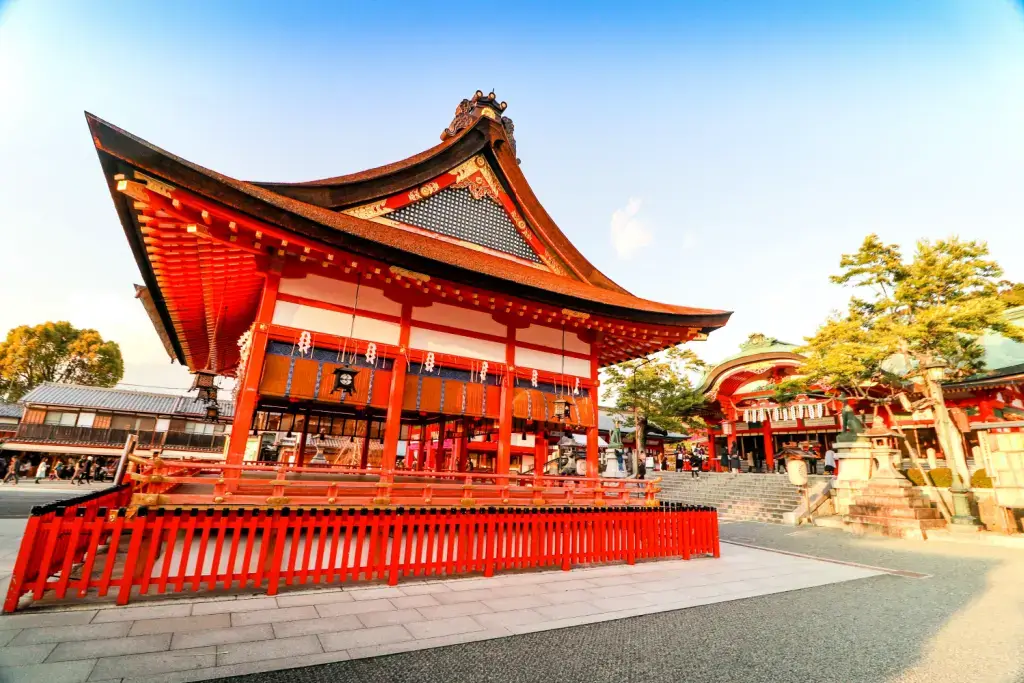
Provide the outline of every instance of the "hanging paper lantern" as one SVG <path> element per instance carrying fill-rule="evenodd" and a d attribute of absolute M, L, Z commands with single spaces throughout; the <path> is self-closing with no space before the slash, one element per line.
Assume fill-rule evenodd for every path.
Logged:
<path fill-rule="evenodd" d="M 435 367 L 435 356 L 434 352 L 428 352 L 423 365 L 423 369 L 428 373 L 432 373 Z"/>
<path fill-rule="evenodd" d="M 367 345 L 365 356 L 366 364 L 374 365 L 376 361 L 377 357 L 377 348 L 375 343 L 371 342 Z"/>
<path fill-rule="evenodd" d="M 300 335 L 297 347 L 300 354 L 304 356 L 309 353 L 312 347 L 311 333 L 307 331 L 303 331 Z"/>
<path fill-rule="evenodd" d="M 535 389 L 538 385 L 538 372 L 535 368 L 531 374 L 531 384 Z"/>
<path fill-rule="evenodd" d="M 485 382 L 487 378 L 487 373 L 489 365 L 487 361 L 483 361 L 481 365 L 479 379 L 480 377 L 480 382 Z"/>

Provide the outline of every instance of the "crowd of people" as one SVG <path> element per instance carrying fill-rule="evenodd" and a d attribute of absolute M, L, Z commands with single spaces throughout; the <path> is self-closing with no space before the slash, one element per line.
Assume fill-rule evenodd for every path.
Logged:
<path fill-rule="evenodd" d="M 677 445 L 674 452 L 674 470 L 681 472 L 689 469 L 692 478 L 699 478 L 701 470 L 739 473 L 746 458 L 741 452 L 739 441 L 734 441 L 729 449 L 720 449 L 715 462 L 710 458 L 704 445 L 699 443 L 689 446 L 682 444 Z M 823 452 L 820 444 L 811 444 L 804 452 L 804 459 L 808 466 L 808 474 L 817 474 L 820 460 L 826 475 L 834 475 L 837 470 L 836 454 L 830 447 Z M 647 471 L 669 471 L 671 463 L 668 454 L 657 457 L 649 455 L 638 463 L 638 476 L 643 479 Z M 748 471 L 770 473 L 764 452 L 756 448 L 750 454 L 753 463 Z M 785 473 L 787 468 L 786 458 L 776 456 L 774 460 L 774 473 Z"/>
<path fill-rule="evenodd" d="M 67 457 L 44 457 L 35 465 L 25 457 L 15 454 L 8 457 L 0 456 L 0 469 L 5 475 L 0 483 L 17 485 L 22 478 L 27 479 L 32 478 L 37 485 L 42 481 L 66 480 L 76 485 L 85 485 L 94 482 L 103 482 L 111 480 L 113 475 L 113 463 L 91 456 Z"/>

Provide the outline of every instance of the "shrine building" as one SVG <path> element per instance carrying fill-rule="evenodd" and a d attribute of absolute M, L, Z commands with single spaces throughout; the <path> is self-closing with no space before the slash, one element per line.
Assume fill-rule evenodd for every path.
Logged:
<path fill-rule="evenodd" d="M 184 160 L 89 114 L 88 123 L 117 212 L 145 283 L 139 294 L 169 355 L 195 373 L 202 396 L 215 397 L 214 377 L 236 378 L 235 411 L 225 452 L 226 463 L 260 462 L 341 466 L 364 471 L 421 471 L 526 472 L 546 462 L 561 437 L 584 434 L 586 475 L 598 476 L 597 400 L 599 368 L 648 355 L 708 334 L 728 322 L 729 312 L 650 301 L 634 296 L 596 269 L 567 238 L 538 200 L 521 169 L 506 103 L 480 91 L 460 104 L 437 145 L 401 161 L 352 174 L 300 183 L 239 181 Z"/>
<path fill-rule="evenodd" d="M 784 406 L 775 401 L 775 385 L 795 376 L 805 359 L 796 352 L 798 346 L 759 334 L 752 334 L 740 347 L 740 352 L 720 362 L 705 375 L 700 388 L 707 398 L 710 408 L 705 418 L 708 423 L 708 452 L 712 459 L 736 445 L 746 466 L 754 467 L 754 453 L 760 453 L 769 472 L 775 467 L 775 456 L 786 444 L 815 445 L 823 453 L 832 443 L 840 430 L 838 415 L 841 406 L 839 402 L 819 391 L 810 396 L 803 396 Z"/>

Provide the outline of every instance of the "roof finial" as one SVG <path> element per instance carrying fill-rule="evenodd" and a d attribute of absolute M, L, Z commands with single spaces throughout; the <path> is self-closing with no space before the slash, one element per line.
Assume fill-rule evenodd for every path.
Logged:
<path fill-rule="evenodd" d="M 486 117 L 501 123 L 513 153 L 517 152 L 514 136 L 514 126 L 511 119 L 502 114 L 507 107 L 507 102 L 498 100 L 493 88 L 486 96 L 480 89 L 476 91 L 471 99 L 463 99 L 456 109 L 455 115 L 451 123 L 441 134 L 441 141 L 450 139 L 473 125 L 482 117 Z"/>

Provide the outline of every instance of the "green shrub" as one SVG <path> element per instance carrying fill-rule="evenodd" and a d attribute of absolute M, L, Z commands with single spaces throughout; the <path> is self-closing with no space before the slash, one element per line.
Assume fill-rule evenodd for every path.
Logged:
<path fill-rule="evenodd" d="M 984 489 L 990 489 L 994 486 L 985 469 L 979 469 L 972 474 L 971 481 L 971 488 Z"/>
<path fill-rule="evenodd" d="M 952 484 L 952 473 L 950 468 L 946 467 L 941 467 L 929 471 L 933 484 L 938 488 L 949 488 Z"/>
<path fill-rule="evenodd" d="M 930 470 L 929 473 L 935 487 L 940 488 L 949 488 L 952 483 L 952 477 L 950 468 L 943 467 Z M 916 467 L 902 472 L 915 486 L 925 486 L 926 483 L 920 471 Z"/>
<path fill-rule="evenodd" d="M 924 486 L 924 481 L 919 469 L 914 468 L 907 470 L 902 470 L 902 472 L 907 479 L 915 486 Z"/>

